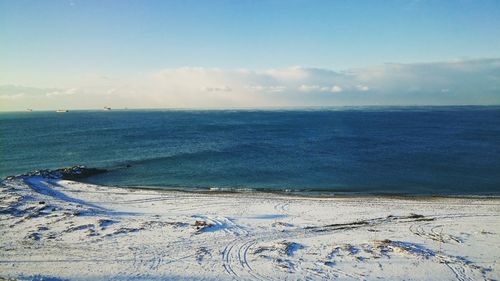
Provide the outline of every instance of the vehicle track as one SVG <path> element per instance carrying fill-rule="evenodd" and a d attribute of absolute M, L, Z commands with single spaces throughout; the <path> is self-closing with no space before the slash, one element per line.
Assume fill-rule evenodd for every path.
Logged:
<path fill-rule="evenodd" d="M 414 224 L 410 225 L 409 229 L 412 234 L 435 241 L 443 243 L 455 242 L 456 243 L 463 243 L 463 241 L 458 237 L 449 234 L 443 233 L 443 229 L 444 229 L 443 225 L 437 225 L 430 223 L 423 224 Z"/>
<path fill-rule="evenodd" d="M 435 219 L 431 216 L 425 217 L 410 215 L 408 216 L 392 216 L 372 219 L 350 223 L 333 224 L 322 226 L 317 226 L 277 233 L 275 232 L 270 232 L 253 235 L 251 239 L 244 239 L 250 237 L 250 235 L 232 240 L 224 248 L 222 253 L 223 265 L 228 275 L 241 279 L 264 280 L 270 280 L 269 276 L 264 276 L 254 270 L 249 260 L 250 249 L 258 244 L 285 239 L 291 240 L 295 239 L 308 238 L 323 235 L 330 235 L 335 232 L 348 231 L 360 228 L 364 228 L 387 223 L 408 223 L 423 222 Z M 466 274 L 466 268 L 470 267 L 474 270 L 474 266 L 470 266 L 464 261 L 450 256 L 440 255 L 438 261 L 445 264 L 452 270 L 457 277 L 457 280 L 470 280 Z M 363 275 L 355 273 L 348 273 L 338 269 L 333 268 L 329 270 L 344 278 L 349 278 L 361 280 L 365 278 Z"/>

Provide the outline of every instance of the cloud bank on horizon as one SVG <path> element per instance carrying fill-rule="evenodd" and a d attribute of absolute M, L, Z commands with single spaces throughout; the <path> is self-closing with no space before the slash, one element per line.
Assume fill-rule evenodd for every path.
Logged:
<path fill-rule="evenodd" d="M 41 88 L 30 85 L 0 85 L 0 111 L 33 109 L 38 110 L 50 110 L 58 108 L 77 109 L 95 109 L 110 106 L 114 108 L 207 108 L 272 107 L 386 105 L 500 105 L 500 59 L 461 60 L 444 62 L 409 64 L 387 64 L 378 66 L 340 71 L 318 68 L 295 67 L 261 70 L 239 69 L 226 69 L 194 67 L 168 68 L 130 79 L 122 79 L 99 75 L 83 77 L 68 87 Z"/>

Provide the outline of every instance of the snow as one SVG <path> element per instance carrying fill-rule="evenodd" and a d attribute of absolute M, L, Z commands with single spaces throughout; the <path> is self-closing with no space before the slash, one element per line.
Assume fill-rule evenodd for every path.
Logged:
<path fill-rule="evenodd" d="M 186 192 L 119 188 L 32 176 L 24 176 L 2 181 L 0 190 L 0 277 L 21 280 L 163 280 L 167 279 L 190 280 L 374 280 L 378 279 L 389 280 L 411 279 L 422 280 L 475 280 L 500 279 L 500 198 L 465 198 L 305 197 L 260 193 Z"/>

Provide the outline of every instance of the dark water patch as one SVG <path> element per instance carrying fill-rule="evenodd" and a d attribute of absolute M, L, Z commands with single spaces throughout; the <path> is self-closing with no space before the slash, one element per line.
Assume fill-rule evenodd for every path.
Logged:
<path fill-rule="evenodd" d="M 77 163 L 95 167 L 109 168 L 110 172 L 85 179 L 93 183 L 126 186 L 174 187 L 265 190 L 379 194 L 500 195 L 500 107 L 398 107 L 388 108 L 370 107 L 366 108 L 337 108 L 321 110 L 287 110 L 265 111 L 260 110 L 194 111 L 152 111 L 70 112 L 66 114 L 43 112 L 0 114 L 0 175 L 5 176 L 37 169 L 52 169 Z"/>

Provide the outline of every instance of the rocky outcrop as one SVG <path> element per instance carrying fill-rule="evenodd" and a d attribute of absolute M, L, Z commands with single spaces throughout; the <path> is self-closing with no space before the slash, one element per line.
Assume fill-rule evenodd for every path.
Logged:
<path fill-rule="evenodd" d="M 52 179 L 76 180 L 99 174 L 107 172 L 107 169 L 91 168 L 81 165 L 76 166 L 63 168 L 52 170 L 48 169 L 38 170 L 32 171 L 24 174 L 13 176 L 9 176 L 4 179 L 6 180 L 10 180 L 21 177 L 40 177 Z"/>

